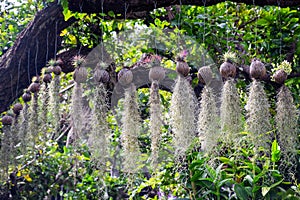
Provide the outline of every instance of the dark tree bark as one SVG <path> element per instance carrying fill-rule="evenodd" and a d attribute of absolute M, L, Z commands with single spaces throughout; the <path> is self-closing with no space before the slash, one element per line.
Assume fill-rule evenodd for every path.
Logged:
<path fill-rule="evenodd" d="M 36 75 L 44 67 L 48 61 L 55 56 L 55 51 L 61 47 L 61 41 L 59 35 L 61 31 L 72 24 L 76 20 L 72 18 L 65 22 L 61 6 L 56 4 L 52 4 L 37 14 L 34 19 L 19 35 L 13 46 L 0 58 L 0 113 L 6 110 L 10 104 L 14 101 L 14 99 L 21 95 L 23 90 L 30 84 L 32 76 Z M 113 11 L 115 14 L 120 13 L 120 18 L 124 18 L 125 10 L 127 19 L 134 18 L 143 18 L 147 16 L 148 12 L 156 8 L 180 4 L 207 6 L 219 3 L 225 0 L 181 0 L 181 2 L 178 0 L 117 0 L 69 0 L 69 8 L 74 11 L 89 13 L 95 13 Z M 272 5 L 284 7 L 300 5 L 300 0 L 271 0 L 261 1 L 255 0 L 255 5 L 263 6 L 264 5 Z M 234 2 L 245 3 L 253 5 L 253 0 L 233 0 Z M 69 54 L 62 54 L 69 58 L 68 65 L 70 65 L 70 59 L 75 51 L 73 51 Z M 90 51 L 85 49 L 84 54 Z M 65 70 L 70 70 L 70 68 Z"/>
<path fill-rule="evenodd" d="M 7 108 L 14 100 L 16 98 L 22 94 L 23 89 L 27 87 L 31 82 L 31 78 L 40 72 L 41 68 L 45 66 L 48 60 L 54 57 L 55 49 L 59 49 L 61 45 L 61 41 L 59 34 L 62 30 L 70 25 L 75 21 L 71 19 L 65 22 L 61 6 L 56 4 L 52 4 L 37 14 L 34 19 L 19 35 L 15 43 L 0 59 L 0 113 L 6 110 Z"/>

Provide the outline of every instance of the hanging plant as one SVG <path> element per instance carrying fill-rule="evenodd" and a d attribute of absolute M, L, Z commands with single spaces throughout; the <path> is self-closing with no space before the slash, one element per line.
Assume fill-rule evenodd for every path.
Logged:
<path fill-rule="evenodd" d="M 22 108 L 23 110 L 23 105 L 20 103 L 16 103 L 13 107 L 12 109 L 15 115 L 19 116 L 21 112 Z"/>
<path fill-rule="evenodd" d="M 189 82 L 183 75 L 180 71 L 175 84 L 171 100 L 170 109 L 170 123 L 173 133 L 173 143 L 175 150 L 175 155 L 179 158 L 184 156 L 186 151 L 190 146 L 192 142 L 196 135 L 196 120 L 197 104 L 197 100 L 194 92 Z M 183 61 L 177 61 L 181 63 Z"/>
<path fill-rule="evenodd" d="M 157 56 L 152 56 L 152 59 L 148 65 L 150 66 L 149 75 L 149 79 L 152 83 L 154 81 L 161 82 L 165 77 L 165 70 L 161 65 L 161 59 L 160 57 L 156 55 Z"/>
<path fill-rule="evenodd" d="M 279 84 L 283 84 L 287 78 L 287 74 L 284 70 L 280 69 L 281 70 L 278 70 L 274 73 L 273 78 L 274 81 Z"/>
<path fill-rule="evenodd" d="M 119 82 L 124 86 L 126 86 L 125 91 L 124 103 L 123 104 L 124 109 L 122 113 L 122 126 L 121 141 L 123 149 L 124 161 L 124 172 L 132 174 L 137 172 L 140 160 L 140 152 L 139 145 L 138 136 L 141 130 L 141 126 L 140 121 L 141 121 L 139 112 L 137 96 L 136 89 L 135 85 L 131 82 L 133 78 L 132 72 L 129 70 L 124 68 L 119 72 L 118 77 Z"/>
<path fill-rule="evenodd" d="M 251 78 L 257 79 L 258 80 L 264 78 L 266 75 L 266 70 L 265 66 L 259 59 L 255 58 L 254 58 L 251 63 L 250 68 L 250 74 Z"/>
<path fill-rule="evenodd" d="M 97 165 L 101 169 L 105 168 L 108 155 L 108 143 L 107 139 L 110 133 L 109 126 L 106 120 L 108 108 L 107 103 L 107 90 L 105 85 L 109 80 L 109 75 L 107 71 L 101 68 L 98 65 L 94 73 L 95 86 L 94 90 L 93 105 L 92 111 L 91 126 L 92 126 L 88 141 L 89 150 L 90 150 L 92 159 Z"/>
<path fill-rule="evenodd" d="M 269 150 L 271 142 L 272 137 L 271 132 L 270 116 L 269 109 L 269 105 L 267 97 L 263 87 L 262 83 L 256 80 L 254 80 L 251 85 L 250 88 L 248 99 L 246 106 L 247 116 L 247 129 L 249 133 L 253 143 L 258 151 L 260 147 L 265 148 L 261 150 Z"/>
<path fill-rule="evenodd" d="M 105 84 L 109 82 L 110 78 L 110 77 L 109 73 L 104 69 L 108 68 L 106 67 L 106 63 L 101 63 L 103 62 L 99 63 L 98 63 L 95 70 L 93 77 L 96 83 L 101 83 Z"/>
<path fill-rule="evenodd" d="M 45 69 L 45 73 L 46 76 L 52 79 L 52 77 L 51 73 L 53 73 L 54 79 L 50 82 L 49 91 L 49 108 L 50 114 L 49 118 L 50 124 L 51 124 L 50 129 L 52 129 L 52 133 L 51 137 L 47 136 L 45 137 L 52 138 L 53 138 L 59 133 L 60 127 L 58 122 L 60 121 L 60 98 L 59 94 L 60 86 L 60 77 L 59 73 L 54 73 L 54 68 L 56 68 L 60 62 L 61 61 L 57 62 L 56 60 L 50 60 L 48 64 L 48 68 Z M 48 75 L 46 75 L 46 74 L 50 74 Z"/>
<path fill-rule="evenodd" d="M 7 126 L 11 126 L 13 123 L 13 117 L 9 115 L 6 115 L 2 117 L 2 125 Z"/>
<path fill-rule="evenodd" d="M 158 156 L 159 151 L 159 147 L 161 138 L 161 129 L 163 124 L 162 121 L 162 111 L 160 101 L 159 88 L 159 84 L 165 77 L 165 70 L 164 68 L 160 66 L 160 58 L 154 57 L 154 59 L 151 64 L 151 67 L 149 73 L 149 80 L 151 81 L 150 96 L 150 122 L 149 122 L 151 138 L 151 158 L 150 158 L 152 165 L 153 168 L 156 168 L 158 162 L 159 154 Z"/>
<path fill-rule="evenodd" d="M 161 137 L 161 129 L 163 124 L 162 121 L 162 111 L 160 102 L 159 89 L 159 82 L 154 80 L 151 84 L 150 93 L 150 122 L 149 122 L 151 138 L 151 158 L 150 158 L 152 165 L 153 168 L 157 168 L 156 167 L 158 163 L 159 153 L 159 149 Z"/>
<path fill-rule="evenodd" d="M 183 76 L 184 77 L 188 76 L 190 70 L 188 64 L 186 62 L 179 60 L 178 60 L 176 65 L 176 69 L 177 73 Z"/>
<path fill-rule="evenodd" d="M 20 117 L 21 125 L 20 123 L 18 136 L 21 140 L 21 153 L 22 151 L 24 155 L 26 152 L 27 143 L 28 137 L 28 127 L 29 115 L 28 111 L 29 107 L 28 102 L 31 101 L 31 93 L 27 90 L 25 90 L 24 95 L 23 93 L 22 98 L 24 102 L 24 107 L 21 112 Z"/>
<path fill-rule="evenodd" d="M 225 142 L 229 144 L 231 144 L 238 139 L 238 133 L 243 130 L 242 129 L 242 115 L 241 111 L 239 95 L 235 84 L 233 79 L 228 79 L 225 83 L 222 89 L 221 104 L 220 110 L 221 128 L 222 134 L 221 139 Z"/>
<path fill-rule="evenodd" d="M 32 97 L 31 98 L 31 94 L 29 90 L 25 90 L 25 92 L 22 96 L 23 101 L 26 103 L 30 102 Z"/>
<path fill-rule="evenodd" d="M 212 80 L 213 76 L 211 68 L 208 66 L 204 66 L 200 68 L 199 68 L 197 76 L 199 81 L 203 84 L 208 85 L 209 85 L 209 84 Z"/>
<path fill-rule="evenodd" d="M 282 63 L 272 70 L 274 73 L 272 77 L 272 80 L 281 85 L 284 84 L 285 80 L 286 80 L 288 75 L 291 73 L 292 69 L 291 63 L 289 63 L 289 62 L 285 60 L 285 61 L 282 62 Z"/>
<path fill-rule="evenodd" d="M 51 73 L 45 72 L 43 76 L 43 81 L 45 84 L 49 84 L 51 82 L 52 78 L 52 77 Z"/>
<path fill-rule="evenodd" d="M 34 82 L 30 84 L 29 88 L 27 89 L 32 93 L 38 93 L 40 88 L 39 77 L 36 77 L 36 81 L 35 79 Z"/>
<path fill-rule="evenodd" d="M 118 76 L 118 82 L 123 86 L 127 86 L 131 84 L 133 80 L 133 74 L 129 69 L 125 68 L 123 68 L 123 69 L 119 71 Z"/>
<path fill-rule="evenodd" d="M 236 75 L 236 68 L 235 63 L 237 63 L 237 58 L 235 53 L 228 51 L 223 55 L 223 59 L 224 61 L 221 65 L 219 70 L 223 78 L 226 80 L 229 78 L 234 78 Z"/>
<path fill-rule="evenodd" d="M 36 77 L 32 84 L 29 86 L 28 90 L 33 93 L 33 97 L 31 101 L 30 107 L 29 124 L 29 140 L 33 148 L 36 144 L 38 140 L 38 100 L 38 93 L 40 88 L 39 77 Z"/>
<path fill-rule="evenodd" d="M 286 181 L 293 181 L 293 176 L 294 178 L 298 160 L 298 155 L 297 151 L 299 147 L 299 124 L 298 126 L 299 113 L 295 105 L 294 106 L 294 101 L 292 95 L 290 91 L 287 87 L 283 85 L 280 89 L 277 96 L 276 109 L 276 115 L 275 119 L 278 136 L 279 144 L 281 152 L 281 156 L 279 168 L 283 175 Z"/>
<path fill-rule="evenodd" d="M 184 51 L 180 52 L 179 56 L 176 57 L 176 71 L 180 76 L 187 77 L 190 71 L 189 65 L 186 63 L 185 58 L 187 57 L 188 53 L 186 50 L 182 50 Z"/>
<path fill-rule="evenodd" d="M 15 130 L 16 138 L 18 138 L 17 135 L 18 137 L 19 124 L 19 120 L 21 112 L 23 108 L 23 105 L 21 103 L 18 103 L 14 104 L 14 105 L 12 109 L 13 113 L 15 114 L 14 121 Z"/>
<path fill-rule="evenodd" d="M 64 62 L 60 59 L 58 59 L 58 61 L 57 59 L 52 67 L 52 72 L 57 76 L 59 76 L 60 75 L 62 71 L 61 66 L 63 63 Z"/>
<path fill-rule="evenodd" d="M 3 133 L 1 137 L 1 147 L 0 151 L 1 155 L 0 168 L 1 172 L 0 175 L 1 181 L 6 182 L 8 177 L 9 170 L 9 166 L 14 163 L 14 156 L 12 152 L 14 147 L 12 141 L 11 142 L 13 136 L 12 131 L 13 117 L 9 114 L 2 117 L 2 125 L 3 125 L 2 129 Z"/>
<path fill-rule="evenodd" d="M 220 136 L 220 132 L 219 119 L 216 102 L 216 98 L 212 88 L 206 85 L 203 90 L 200 99 L 201 97 L 200 104 L 200 110 L 198 120 L 198 128 L 199 136 L 201 143 L 201 149 L 206 152 L 211 153 L 212 153 L 213 148 L 215 147 Z"/>
<path fill-rule="evenodd" d="M 75 56 L 73 60 L 73 65 L 75 66 L 75 70 L 73 76 L 75 83 L 72 96 L 71 114 L 72 126 L 73 134 L 68 136 L 68 145 L 71 141 L 72 142 L 76 145 L 78 145 L 79 141 L 79 139 L 83 137 L 84 135 L 84 123 L 86 123 L 86 121 L 84 121 L 84 115 L 82 99 L 82 90 L 81 83 L 82 83 L 86 82 L 87 78 L 87 72 L 86 68 L 82 66 L 84 59 L 80 56 Z"/>
<path fill-rule="evenodd" d="M 151 67 L 149 71 L 149 79 L 152 83 L 154 81 L 161 82 L 165 77 L 165 69 L 163 67 L 159 66 L 153 66 L 155 67 Z"/>
<path fill-rule="evenodd" d="M 75 68 L 74 74 L 73 75 L 74 81 L 78 84 L 86 82 L 88 73 L 86 68 L 83 66 L 82 65 L 84 61 L 83 57 L 79 56 L 75 56 L 73 60 L 73 64 Z"/>
<path fill-rule="evenodd" d="M 38 99 L 40 100 L 39 103 L 39 132 L 42 133 L 43 139 L 50 139 L 48 133 L 48 117 L 50 93 L 49 91 L 48 84 L 51 83 L 52 77 L 52 75 L 45 69 L 43 69 L 42 73 L 43 81 L 41 85 L 41 86 Z"/>

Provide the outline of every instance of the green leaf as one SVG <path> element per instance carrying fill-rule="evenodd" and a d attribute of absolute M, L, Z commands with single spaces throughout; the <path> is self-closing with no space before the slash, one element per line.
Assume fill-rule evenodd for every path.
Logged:
<path fill-rule="evenodd" d="M 252 186 L 253 180 L 253 179 L 250 175 L 246 175 L 244 178 L 244 181 L 248 181 Z"/>
<path fill-rule="evenodd" d="M 266 26 L 270 24 L 269 23 L 266 19 L 260 18 L 262 19 L 257 20 L 257 24 L 262 26 Z"/>
<path fill-rule="evenodd" d="M 113 11 L 109 11 L 108 14 L 109 16 L 115 18 L 115 15 Z"/>
<path fill-rule="evenodd" d="M 192 175 L 191 181 L 195 181 L 200 179 L 198 178 L 202 178 L 202 173 L 198 171 L 196 171 L 193 176 Z"/>
<path fill-rule="evenodd" d="M 235 184 L 234 186 L 234 190 L 238 198 L 242 200 L 247 200 L 248 198 L 247 192 L 245 188 L 243 188 L 245 187 L 239 184 Z"/>
<path fill-rule="evenodd" d="M 68 37 L 72 45 L 73 43 L 74 45 L 77 44 L 77 40 L 75 36 L 71 34 L 69 34 Z"/>
<path fill-rule="evenodd" d="M 272 147 L 271 150 L 272 148 L 272 152 L 271 155 L 272 153 L 271 160 L 273 162 L 278 162 L 280 158 L 280 148 L 276 140 L 275 139 L 272 143 Z"/>
<path fill-rule="evenodd" d="M 213 180 L 211 179 L 205 178 L 201 178 L 203 179 L 200 179 L 197 181 L 197 185 L 201 185 L 199 186 L 205 187 L 209 189 L 212 189 L 213 187 Z"/>
<path fill-rule="evenodd" d="M 74 14 L 68 9 L 64 9 L 63 12 L 64 16 L 64 20 L 67 21 L 69 20 L 67 19 L 70 19 Z"/>
<path fill-rule="evenodd" d="M 210 178 L 216 178 L 217 173 L 216 172 L 213 168 L 208 165 L 206 165 L 206 167 L 208 174 Z"/>
<path fill-rule="evenodd" d="M 122 23 L 118 23 L 118 30 L 122 30 L 123 24 Z"/>
<path fill-rule="evenodd" d="M 154 24 L 159 27 L 160 27 L 161 24 L 161 20 L 158 18 L 157 18 L 154 20 Z"/>
<path fill-rule="evenodd" d="M 223 164 L 223 163 L 219 165 L 215 171 L 215 176 L 218 176 L 222 170 Z"/>
<path fill-rule="evenodd" d="M 230 163 L 230 159 L 225 157 L 219 157 L 218 159 L 222 162 L 226 164 L 229 164 Z"/>
<path fill-rule="evenodd" d="M 12 32 L 14 29 L 13 25 L 9 24 L 8 29 L 8 30 Z"/>
<path fill-rule="evenodd" d="M 283 179 L 271 185 L 270 188 L 274 188 L 279 185 L 283 182 Z"/>
<path fill-rule="evenodd" d="M 269 187 L 262 187 L 262 196 L 264 196 L 269 192 L 271 188 Z"/>
<path fill-rule="evenodd" d="M 227 179 L 225 179 L 221 181 L 217 184 L 218 187 L 222 187 L 224 184 L 229 183 L 231 183 L 229 182 L 233 179 L 229 178 Z"/>

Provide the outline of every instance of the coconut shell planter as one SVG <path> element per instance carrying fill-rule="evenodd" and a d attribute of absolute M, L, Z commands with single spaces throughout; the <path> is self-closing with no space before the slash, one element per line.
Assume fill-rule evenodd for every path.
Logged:
<path fill-rule="evenodd" d="M 251 63 L 250 68 L 250 74 L 251 78 L 257 79 L 261 79 L 265 77 L 266 75 L 266 70 L 265 66 L 259 59 L 255 58 L 254 58 Z"/>
<path fill-rule="evenodd" d="M 108 72 L 106 70 L 97 68 L 94 73 L 93 79 L 94 77 L 95 82 L 100 83 L 104 83 L 104 84 L 109 82 L 110 78 L 110 76 Z"/>
<path fill-rule="evenodd" d="M 30 91 L 26 90 L 24 94 L 22 95 L 22 99 L 23 99 L 25 103 L 31 101 L 31 95 Z"/>
<path fill-rule="evenodd" d="M 46 83 L 50 83 L 52 79 L 52 75 L 49 73 L 45 73 L 43 77 L 43 82 Z"/>
<path fill-rule="evenodd" d="M 282 69 L 280 69 L 276 71 L 273 76 L 274 81 L 279 84 L 283 84 L 287 78 L 287 73 Z"/>
<path fill-rule="evenodd" d="M 37 93 L 39 91 L 40 87 L 40 85 L 38 81 L 36 81 L 32 83 L 31 84 L 28 89 L 29 89 L 29 91 L 33 93 Z"/>
<path fill-rule="evenodd" d="M 23 105 L 19 103 L 16 103 L 13 107 L 12 109 L 15 114 L 18 115 L 19 115 L 22 109 L 23 109 Z"/>
<path fill-rule="evenodd" d="M 61 67 L 59 66 L 55 66 L 55 68 L 54 66 L 52 70 L 55 75 L 60 75 L 62 71 Z"/>
<path fill-rule="evenodd" d="M 87 69 L 84 67 L 77 67 L 74 72 L 73 77 L 75 82 L 78 83 L 82 83 L 86 82 L 88 74 Z"/>
<path fill-rule="evenodd" d="M 224 79 L 233 78 L 236 76 L 236 68 L 233 63 L 229 61 L 225 61 L 225 62 L 221 64 L 220 69 L 219 69 L 221 74 Z"/>
<path fill-rule="evenodd" d="M 159 66 L 153 66 L 155 67 L 151 67 L 149 73 L 149 79 L 151 82 L 156 81 L 160 82 L 161 81 L 165 78 L 165 69 L 163 67 Z"/>
<path fill-rule="evenodd" d="M 203 66 L 205 67 L 201 67 L 198 71 L 198 72 L 197 76 L 199 80 L 202 84 L 206 84 L 206 85 L 210 83 L 213 77 L 211 68 L 208 66 Z"/>
<path fill-rule="evenodd" d="M 9 125 L 7 126 L 12 125 L 13 121 L 13 117 L 9 116 L 10 115 L 5 115 L 4 117 L 3 115 L 2 122 L 3 125 Z"/>
<path fill-rule="evenodd" d="M 123 68 L 118 74 L 118 81 L 121 85 L 126 86 L 130 84 L 131 82 L 132 84 L 133 78 L 133 74 L 129 69 L 125 68 Z"/>
<path fill-rule="evenodd" d="M 176 72 L 184 77 L 188 76 L 188 75 L 190 71 L 190 69 L 188 65 L 185 61 L 181 60 L 177 60 L 176 67 Z"/>
<path fill-rule="evenodd" d="M 73 65 L 75 68 L 73 76 L 74 81 L 77 83 L 82 83 L 86 82 L 88 75 L 87 69 L 83 66 L 82 65 L 84 62 L 84 58 L 79 55 L 73 58 Z"/>

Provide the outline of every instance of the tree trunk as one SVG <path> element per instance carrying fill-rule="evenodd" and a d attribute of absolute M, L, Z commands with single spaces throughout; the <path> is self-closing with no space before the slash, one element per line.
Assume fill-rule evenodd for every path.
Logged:
<path fill-rule="evenodd" d="M 61 45 L 61 40 L 59 36 L 60 32 L 74 22 L 74 19 L 70 19 L 65 22 L 61 6 L 56 4 L 52 4 L 37 14 L 32 22 L 19 34 L 17 39 L 14 44 L 0 59 L 0 113 L 6 110 L 9 105 L 18 97 L 22 94 L 24 88 L 26 88 L 31 82 L 31 78 L 39 73 L 41 69 L 46 65 L 47 61 L 55 56 L 56 51 Z"/>

